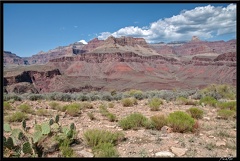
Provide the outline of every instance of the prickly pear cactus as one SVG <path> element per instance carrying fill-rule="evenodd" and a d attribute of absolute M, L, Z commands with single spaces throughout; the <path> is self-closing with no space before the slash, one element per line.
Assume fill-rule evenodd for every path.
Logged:
<path fill-rule="evenodd" d="M 33 152 L 31 145 L 29 142 L 25 142 L 22 147 L 22 150 L 24 154 L 32 154 Z"/>
<path fill-rule="evenodd" d="M 51 126 L 54 122 L 54 120 L 52 119 L 49 120 L 49 125 Z"/>
<path fill-rule="evenodd" d="M 26 130 L 26 120 L 23 120 L 22 123 L 22 127 L 25 132 Z"/>
<path fill-rule="evenodd" d="M 33 143 L 37 143 L 42 137 L 43 136 L 41 132 L 39 131 L 35 131 L 32 137 L 33 139 Z"/>
<path fill-rule="evenodd" d="M 58 123 L 59 121 L 59 115 L 56 115 L 55 119 L 55 123 Z"/>
<path fill-rule="evenodd" d="M 60 127 L 57 123 L 53 123 L 51 126 L 51 131 L 56 133 L 60 131 Z"/>
<path fill-rule="evenodd" d="M 4 123 L 4 131 L 7 132 L 11 132 L 11 128 L 9 124 L 8 123 Z"/>
<path fill-rule="evenodd" d="M 76 129 L 75 128 L 75 127 L 74 123 L 71 123 L 70 128 L 72 130 Z"/>
<path fill-rule="evenodd" d="M 42 123 L 41 126 L 43 136 L 44 135 L 48 135 L 49 134 L 51 129 L 50 130 L 50 125 L 47 123 Z"/>
<path fill-rule="evenodd" d="M 13 138 L 12 137 L 8 137 L 4 143 L 4 146 L 8 148 L 9 149 L 13 149 L 14 147 Z"/>

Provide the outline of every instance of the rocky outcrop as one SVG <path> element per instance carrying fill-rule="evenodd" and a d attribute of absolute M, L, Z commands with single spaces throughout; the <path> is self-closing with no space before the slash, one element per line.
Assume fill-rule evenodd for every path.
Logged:
<path fill-rule="evenodd" d="M 84 53 L 90 52 L 91 51 L 100 46 L 104 44 L 104 40 L 99 40 L 98 38 L 94 38 L 94 39 L 88 42 L 88 44 L 83 47 L 81 52 Z"/>
<path fill-rule="evenodd" d="M 104 44 L 117 44 L 123 46 L 130 46 L 135 47 L 133 46 L 139 45 L 143 47 L 148 48 L 148 44 L 146 43 L 145 39 L 141 38 L 125 37 L 123 36 L 119 38 L 116 38 L 112 36 L 108 37 L 104 42 Z"/>
<path fill-rule="evenodd" d="M 236 62 L 237 58 L 236 60 L 236 52 L 228 52 L 230 53 L 226 53 L 219 55 L 216 59 L 215 57 L 214 61 L 227 61 Z"/>
<path fill-rule="evenodd" d="M 23 59 L 23 58 L 20 57 L 15 54 L 8 51 L 4 51 L 3 54 L 3 61 L 4 65 L 10 65 L 8 64 L 13 65 L 27 65 L 28 63 L 28 61 Z"/>
<path fill-rule="evenodd" d="M 49 81 L 57 75 L 61 75 L 60 71 L 57 69 L 54 70 L 44 71 L 40 72 L 41 71 L 24 71 L 19 74 L 10 76 L 5 76 L 4 79 L 4 86 L 10 86 L 16 84 L 18 84 L 19 87 L 17 88 L 23 88 L 23 85 L 24 85 L 25 87 L 27 82 L 27 85 L 32 84 L 37 91 L 37 93 L 39 93 L 44 89 L 45 92 L 47 88 L 48 89 Z M 6 92 L 9 92 L 15 91 L 15 87 L 10 91 L 9 90 Z M 25 83 L 25 84 L 21 85 L 21 83 Z"/>

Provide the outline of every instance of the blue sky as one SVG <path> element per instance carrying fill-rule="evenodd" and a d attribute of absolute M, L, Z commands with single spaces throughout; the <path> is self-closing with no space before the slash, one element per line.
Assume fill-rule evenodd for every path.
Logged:
<path fill-rule="evenodd" d="M 197 36 L 201 39 L 207 41 L 223 40 L 227 41 L 236 38 L 236 5 L 228 3 L 179 3 L 175 4 L 171 3 L 128 3 L 124 4 L 106 3 L 68 3 L 52 3 L 40 4 L 34 3 L 30 4 L 24 3 L 4 3 L 3 9 L 3 16 L 4 20 L 3 26 L 4 50 L 13 52 L 19 56 L 24 57 L 30 56 L 36 54 L 41 51 L 47 51 L 55 48 L 59 46 L 66 46 L 72 43 L 82 40 L 88 42 L 94 38 L 105 39 L 112 34 L 115 37 L 125 36 L 142 37 L 149 43 L 178 41 L 181 40 L 190 40 L 192 36 Z"/>

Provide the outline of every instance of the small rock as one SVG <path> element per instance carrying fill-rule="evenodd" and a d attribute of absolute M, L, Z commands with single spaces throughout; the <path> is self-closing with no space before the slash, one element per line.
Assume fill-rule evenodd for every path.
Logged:
<path fill-rule="evenodd" d="M 210 118 L 208 117 L 203 117 L 203 121 L 204 120 L 210 121 Z"/>
<path fill-rule="evenodd" d="M 207 137 L 211 138 L 216 138 L 214 136 L 210 135 L 210 136 Z"/>
<path fill-rule="evenodd" d="M 165 133 L 171 133 L 173 131 L 172 128 L 171 128 L 167 126 L 163 126 L 161 129 L 162 132 Z"/>
<path fill-rule="evenodd" d="M 180 142 L 178 141 L 174 141 L 175 144 L 178 144 Z"/>
<path fill-rule="evenodd" d="M 155 156 L 158 157 L 173 157 L 176 155 L 168 151 L 162 151 L 160 152 L 155 153 Z"/>
<path fill-rule="evenodd" d="M 226 145 L 226 142 L 222 141 L 217 141 L 216 144 L 217 147 L 224 146 Z"/>
<path fill-rule="evenodd" d="M 188 149 L 184 148 L 181 148 L 171 147 L 171 150 L 174 154 L 178 156 L 182 156 L 185 155 L 185 154 Z"/>
<path fill-rule="evenodd" d="M 150 149 L 149 152 L 152 153 L 153 151 L 153 149 Z"/>
<path fill-rule="evenodd" d="M 95 156 L 93 154 L 84 150 L 80 150 L 82 151 L 76 151 L 76 152 L 79 156 L 84 157 L 92 158 Z"/>

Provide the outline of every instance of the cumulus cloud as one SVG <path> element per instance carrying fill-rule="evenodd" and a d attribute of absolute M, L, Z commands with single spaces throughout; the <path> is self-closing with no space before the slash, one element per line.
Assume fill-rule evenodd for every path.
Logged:
<path fill-rule="evenodd" d="M 130 26 L 122 28 L 117 31 L 112 33 L 108 32 L 103 32 L 97 37 L 100 39 L 105 39 L 111 35 L 115 37 L 128 36 L 145 38 L 147 42 L 151 43 L 163 41 L 190 40 L 192 36 L 197 36 L 201 39 L 207 39 L 219 35 L 234 33 L 236 33 L 236 4 L 230 4 L 226 7 L 216 7 L 209 5 L 202 7 L 197 7 L 191 10 L 183 10 L 177 15 L 175 15 L 169 18 L 160 19 L 157 21 L 152 23 L 148 26 L 141 27 L 135 26 Z"/>
<path fill-rule="evenodd" d="M 79 40 L 81 41 L 77 41 L 82 43 L 85 44 L 89 44 L 84 40 Z"/>

